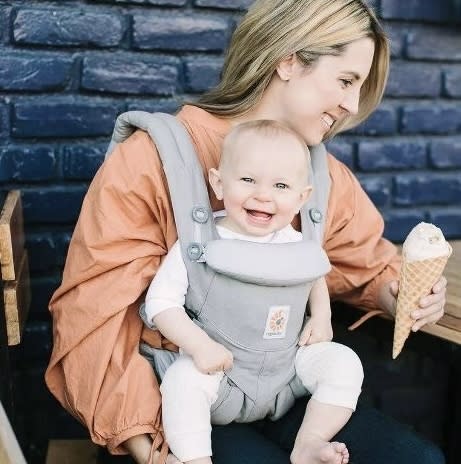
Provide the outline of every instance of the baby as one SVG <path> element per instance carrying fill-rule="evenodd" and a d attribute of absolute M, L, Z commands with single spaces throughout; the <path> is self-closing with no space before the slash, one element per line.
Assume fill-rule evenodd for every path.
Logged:
<path fill-rule="evenodd" d="M 164 432 L 171 451 L 184 463 L 211 464 L 211 423 L 226 423 L 213 413 L 229 395 L 228 384 L 238 389 L 239 385 L 232 373 L 238 368 L 240 346 L 234 348 L 224 333 L 222 339 L 214 332 L 210 337 L 205 320 L 198 317 L 193 321 L 184 310 L 189 280 L 178 241 L 167 254 L 149 288 L 141 314 L 148 325 L 157 327 L 164 336 L 179 346 L 181 355 L 166 371 L 161 384 Z M 302 241 L 304 237 L 291 226 L 292 221 L 309 198 L 312 188 L 308 181 L 310 154 L 304 142 L 298 134 L 278 122 L 267 120 L 257 120 L 236 125 L 225 139 L 219 168 L 209 170 L 209 182 L 218 200 L 223 200 L 225 210 L 215 214 L 216 228 L 221 239 L 276 244 Z M 292 456 L 310 463 L 346 464 L 350 460 L 346 444 L 330 441 L 347 422 L 355 408 L 363 379 L 363 371 L 360 361 L 353 351 L 342 345 L 332 342 L 331 312 L 328 291 L 324 277 L 318 277 L 307 285 L 299 327 L 295 327 L 299 347 L 285 365 L 288 373 L 293 365 L 295 374 L 285 380 L 297 397 L 311 395 L 303 422 L 298 433 Z M 261 335 L 265 343 L 277 343 L 285 337 L 289 318 L 296 320 L 289 307 L 268 302 L 267 318 L 257 322 L 261 327 Z M 232 420 L 249 421 L 264 417 L 275 418 L 273 402 L 284 403 L 279 389 L 258 418 L 240 407 Z M 245 317 L 250 312 L 246 309 L 239 318 L 229 315 L 227 325 L 254 324 Z M 310 311 L 303 328 L 305 305 L 308 301 Z M 296 260 L 309 260 L 310 256 L 297 256 Z M 281 413 L 293 404 L 288 400 Z M 238 301 L 239 295 L 228 295 Z M 280 369 L 286 369 L 283 362 Z"/>

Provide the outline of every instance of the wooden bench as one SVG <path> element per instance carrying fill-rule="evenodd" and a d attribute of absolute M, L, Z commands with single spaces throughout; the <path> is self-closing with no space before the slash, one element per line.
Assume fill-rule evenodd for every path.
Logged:
<path fill-rule="evenodd" d="M 12 390 L 12 378 L 10 370 L 9 346 L 20 344 L 30 302 L 30 288 L 27 253 L 24 247 L 24 235 L 22 209 L 19 191 L 10 191 L 7 196 L 0 213 L 0 338 L 0 370 L 1 374 L 0 391 L 0 462 L 7 464 L 21 464 L 26 462 L 19 446 L 11 424 L 14 424 L 14 408 Z"/>
<path fill-rule="evenodd" d="M 425 332 L 461 345 L 461 240 L 450 242 L 453 248 L 453 253 L 448 262 L 444 274 L 448 278 L 447 296 L 447 300 L 445 308 L 445 314 L 439 322 L 432 326 L 428 326 L 421 329 Z"/>
<path fill-rule="evenodd" d="M 0 215 L 0 254 L 1 274 L 3 285 L 3 295 L 8 343 L 9 347 L 20 343 L 30 303 L 30 290 L 27 252 L 24 247 L 24 234 L 22 208 L 19 190 L 9 192 Z"/>

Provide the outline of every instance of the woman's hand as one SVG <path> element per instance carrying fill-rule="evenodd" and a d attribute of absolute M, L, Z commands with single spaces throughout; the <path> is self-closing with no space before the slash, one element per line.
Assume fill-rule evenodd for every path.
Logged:
<path fill-rule="evenodd" d="M 444 314 L 444 308 L 446 301 L 446 292 L 447 280 L 443 275 L 432 288 L 431 293 L 421 298 L 419 302 L 419 306 L 412 311 L 411 316 L 415 321 L 412 327 L 413 332 L 417 331 L 426 324 L 434 324 L 441 319 Z M 380 292 L 379 298 L 380 306 L 395 317 L 396 304 L 398 292 L 398 281 L 391 281 L 383 286 Z"/>

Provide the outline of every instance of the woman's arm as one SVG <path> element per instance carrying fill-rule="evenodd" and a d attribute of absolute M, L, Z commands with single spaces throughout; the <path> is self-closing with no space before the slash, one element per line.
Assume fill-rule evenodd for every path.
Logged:
<path fill-rule="evenodd" d="M 384 220 L 363 190 L 355 176 L 342 163 L 330 156 L 329 161 L 330 173 L 332 180 L 324 245 L 332 265 L 332 270 L 326 278 L 332 300 L 340 300 L 350 304 L 371 310 L 382 309 L 394 315 L 401 259 L 396 247 L 382 236 L 384 229 Z M 435 322 L 442 317 L 446 293 L 446 280 L 443 276 L 433 288 L 432 293 L 421 300 L 419 309 L 414 309 L 415 325 L 413 330 L 418 330 L 422 325 Z"/>
<path fill-rule="evenodd" d="M 54 343 L 52 357 L 46 373 L 46 382 L 52 392 L 67 410 L 88 427 L 93 441 L 116 453 L 127 452 L 121 444 L 131 437 L 144 434 L 158 435 L 160 427 L 158 412 L 160 404 L 158 385 L 150 365 L 137 351 L 143 326 L 137 312 L 140 299 L 158 267 L 161 257 L 177 238 L 166 185 L 160 162 L 153 144 L 145 133 L 137 132 L 117 148 L 97 173 L 85 198 L 69 249 L 62 284 L 53 296 L 50 305 L 54 328 Z"/>

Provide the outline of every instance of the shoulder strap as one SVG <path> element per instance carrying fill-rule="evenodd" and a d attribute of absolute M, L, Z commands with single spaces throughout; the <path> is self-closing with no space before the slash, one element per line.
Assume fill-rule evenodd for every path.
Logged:
<path fill-rule="evenodd" d="M 140 111 L 132 111 L 121 114 L 117 119 L 111 141 L 106 154 L 107 159 L 116 144 L 124 141 L 137 129 L 146 130 L 156 145 L 165 171 L 171 198 L 177 230 L 184 256 L 188 256 L 193 261 L 201 260 L 203 252 L 203 244 L 218 237 L 212 218 L 212 213 L 203 172 L 188 133 L 182 124 L 173 116 L 162 113 L 151 113 Z M 302 227 L 304 239 L 312 239 L 322 244 L 331 182 L 330 180 L 326 147 L 322 144 L 310 147 L 312 168 L 309 173 L 309 180 L 314 190 L 309 200 L 301 210 Z"/>
<path fill-rule="evenodd" d="M 303 235 L 303 239 L 313 239 L 322 245 L 323 239 L 330 188 L 331 182 L 328 165 L 328 155 L 324 144 L 320 144 L 315 146 L 310 147 L 312 169 L 309 170 L 309 181 L 313 188 L 312 194 L 308 201 L 301 210 L 301 219 Z"/>
<path fill-rule="evenodd" d="M 198 261 L 202 256 L 204 243 L 218 237 L 215 227 L 202 167 L 199 162 L 189 134 L 181 123 L 173 116 L 162 113 L 150 113 L 139 111 L 132 111 L 120 115 L 117 119 L 112 138 L 106 156 L 109 156 L 115 144 L 122 142 L 138 129 L 146 131 L 155 143 L 160 157 L 167 180 L 179 239 L 184 257 L 188 256 L 193 261 Z"/>

